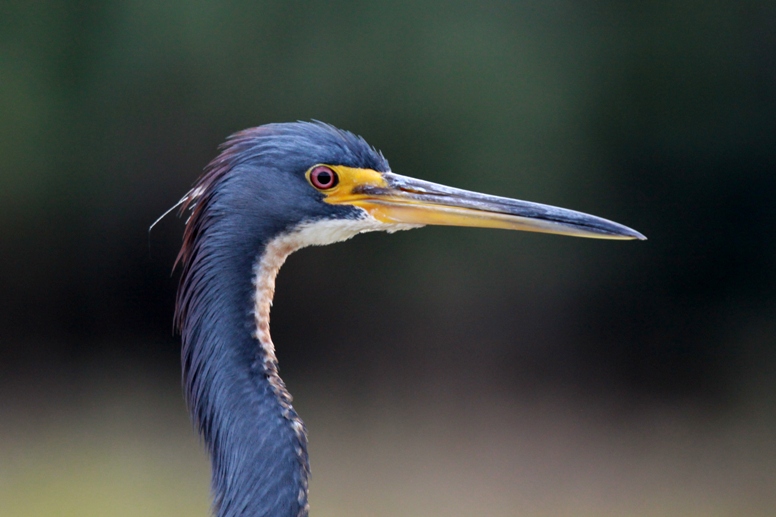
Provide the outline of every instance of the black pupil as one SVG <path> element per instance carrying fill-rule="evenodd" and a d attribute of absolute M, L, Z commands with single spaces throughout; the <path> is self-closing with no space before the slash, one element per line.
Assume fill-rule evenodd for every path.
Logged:
<path fill-rule="evenodd" d="M 329 171 L 323 170 L 317 172 L 316 178 L 319 184 L 324 187 L 330 186 L 333 181 L 332 174 Z"/>

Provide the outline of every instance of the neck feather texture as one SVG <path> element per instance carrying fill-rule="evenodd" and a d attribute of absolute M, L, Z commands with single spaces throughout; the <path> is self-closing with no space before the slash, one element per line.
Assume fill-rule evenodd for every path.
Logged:
<path fill-rule="evenodd" d="M 292 397 L 279 375 L 277 359 L 269 328 L 271 306 L 274 297 L 276 277 L 286 258 L 300 247 L 298 240 L 291 235 L 276 238 L 268 244 L 254 269 L 253 281 L 255 289 L 254 308 L 255 331 L 254 335 L 261 348 L 261 356 L 266 377 L 281 409 L 281 413 L 294 433 L 298 443 L 295 450 L 301 469 L 301 486 L 298 492 L 298 501 L 300 505 L 299 516 L 307 516 L 309 509 L 307 495 L 310 470 L 307 452 L 307 434 L 304 424 L 291 405 Z"/>
<path fill-rule="evenodd" d="M 302 517 L 308 514 L 307 496 L 309 472 L 306 430 L 291 404 L 291 398 L 278 374 L 277 362 L 269 330 L 269 315 L 277 272 L 289 254 L 298 247 L 290 239 L 281 237 L 253 248 L 261 250 L 254 265 L 247 258 L 245 245 L 237 242 L 219 242 L 220 238 L 210 239 L 191 259 L 196 267 L 189 267 L 184 276 L 185 292 L 179 299 L 183 348 L 183 372 L 189 407 L 209 449 L 213 471 L 214 510 L 219 517 Z"/>

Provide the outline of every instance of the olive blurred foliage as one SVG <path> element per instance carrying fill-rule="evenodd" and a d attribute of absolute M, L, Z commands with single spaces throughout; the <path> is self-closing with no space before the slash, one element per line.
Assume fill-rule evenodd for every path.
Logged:
<path fill-rule="evenodd" d="M 457 186 L 579 209 L 622 222 L 648 235 L 647 243 L 613 243 L 475 230 L 429 229 L 394 236 L 368 235 L 338 246 L 298 253 L 281 273 L 272 326 L 284 369 L 292 375 L 338 376 L 363 389 L 414 389 L 420 379 L 465 390 L 468 383 L 496 382 L 506 389 L 552 384 L 573 390 L 615 391 L 634 400 L 679 399 L 726 404 L 752 397 L 758 382 L 772 387 L 775 292 L 776 80 L 776 7 L 769 1 L 649 2 L 494 1 L 315 2 L 277 1 L 8 1 L 0 9 L 0 357 L 4 372 L 32 376 L 127 358 L 175 370 L 178 344 L 170 329 L 176 277 L 169 276 L 183 223 L 170 216 L 147 235 L 148 225 L 186 191 L 228 133 L 272 121 L 320 119 L 360 134 L 386 154 L 395 171 Z"/>

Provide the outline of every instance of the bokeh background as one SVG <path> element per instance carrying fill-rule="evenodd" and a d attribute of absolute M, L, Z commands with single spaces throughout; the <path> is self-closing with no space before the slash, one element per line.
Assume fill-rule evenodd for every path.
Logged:
<path fill-rule="evenodd" d="M 776 5 L 771 1 L 642 2 L 504 1 L 306 2 L 288 1 L 8 0 L 0 8 L 0 516 L 207 516 L 209 466 L 189 423 L 179 388 L 178 342 L 171 325 L 177 274 L 170 272 L 182 233 L 183 220 L 169 215 L 148 234 L 149 225 L 184 194 L 227 134 L 266 122 L 319 119 L 354 131 L 385 152 L 394 171 L 461 187 L 563 206 L 615 219 L 648 235 L 648 242 L 607 242 L 488 230 L 432 228 L 392 235 L 374 234 L 293 255 L 280 274 L 272 324 L 282 372 L 310 429 L 314 516 L 429 516 L 776 515 L 776 238 Z"/>

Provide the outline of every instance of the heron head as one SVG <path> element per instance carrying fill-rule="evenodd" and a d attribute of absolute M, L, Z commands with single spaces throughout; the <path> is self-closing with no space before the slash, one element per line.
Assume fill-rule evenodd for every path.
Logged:
<path fill-rule="evenodd" d="M 266 234 L 276 235 L 305 229 L 306 239 L 299 242 L 299 246 L 329 244 L 366 231 L 393 231 L 429 225 L 447 225 L 512 229 L 608 239 L 644 239 L 643 235 L 618 223 L 583 213 L 536 203 L 482 194 L 428 182 L 393 173 L 383 155 L 356 135 L 319 122 L 295 122 L 264 125 L 237 133 L 224 144 L 221 154 L 210 164 L 198 182 L 184 199 L 184 207 L 193 208 L 185 241 L 190 244 L 198 230 L 215 218 L 228 216 Z M 207 220 L 202 220 L 206 207 L 208 214 Z"/>

